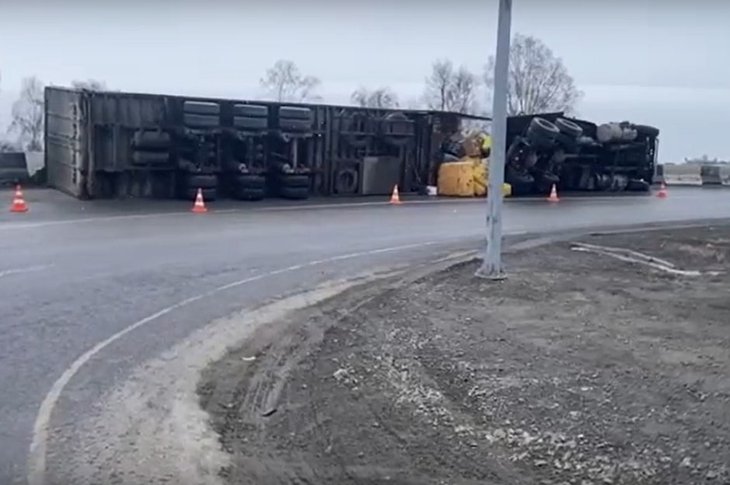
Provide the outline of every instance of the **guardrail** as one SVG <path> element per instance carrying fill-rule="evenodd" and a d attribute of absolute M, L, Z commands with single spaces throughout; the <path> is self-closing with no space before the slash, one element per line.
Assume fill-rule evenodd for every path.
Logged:
<path fill-rule="evenodd" d="M 709 186 L 730 186 L 730 166 L 716 165 L 682 164 L 677 165 L 661 165 L 657 167 L 657 182 L 663 182 L 668 185 Z"/>

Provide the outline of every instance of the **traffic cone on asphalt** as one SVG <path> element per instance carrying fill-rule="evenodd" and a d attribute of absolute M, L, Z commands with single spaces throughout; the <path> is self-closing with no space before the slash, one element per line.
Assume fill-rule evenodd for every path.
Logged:
<path fill-rule="evenodd" d="M 548 202 L 559 202 L 559 198 L 557 194 L 556 186 L 557 185 L 553 184 L 548 199 L 547 197 Z"/>
<path fill-rule="evenodd" d="M 660 186 L 660 190 L 657 193 L 657 197 L 660 198 L 667 198 L 668 194 L 668 192 L 666 186 L 664 182 L 662 182 Z"/>
<path fill-rule="evenodd" d="M 205 205 L 202 193 L 202 189 L 198 188 L 197 194 L 195 200 L 192 210 L 193 213 L 206 213 L 207 209 Z"/>
<path fill-rule="evenodd" d="M 390 204 L 392 204 L 396 205 L 401 204 L 401 201 L 399 195 L 398 187 L 399 186 L 395 185 L 390 199 Z"/>
<path fill-rule="evenodd" d="M 16 185 L 16 189 L 10 210 L 10 212 L 19 213 L 23 213 L 28 211 L 28 206 L 25 201 L 22 192 L 20 185 Z"/>

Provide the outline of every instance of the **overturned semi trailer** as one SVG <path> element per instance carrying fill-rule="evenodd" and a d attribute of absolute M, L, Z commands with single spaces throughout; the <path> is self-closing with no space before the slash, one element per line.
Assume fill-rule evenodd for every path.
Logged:
<path fill-rule="evenodd" d="M 388 194 L 397 183 L 404 192 L 424 190 L 432 169 L 431 163 L 446 130 L 453 131 L 459 125 L 459 115 L 439 112 L 370 109 L 340 106 L 282 103 L 112 92 L 97 92 L 50 87 L 45 91 L 45 154 L 49 185 L 80 198 L 146 197 L 153 198 L 192 198 L 200 188 L 207 200 L 223 197 L 252 200 L 268 197 L 303 199 L 313 194 L 319 196 Z"/>
<path fill-rule="evenodd" d="M 513 117 L 508 120 L 508 150 L 506 159 L 505 178 L 512 186 L 514 195 L 538 193 L 547 193 L 554 183 L 562 191 L 647 191 L 652 184 L 657 160 L 659 130 L 655 127 L 623 121 L 597 125 L 589 121 L 565 117 L 563 112 Z"/>

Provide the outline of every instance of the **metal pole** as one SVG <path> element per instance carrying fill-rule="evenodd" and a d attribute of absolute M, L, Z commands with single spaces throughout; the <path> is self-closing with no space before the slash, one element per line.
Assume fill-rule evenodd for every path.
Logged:
<path fill-rule="evenodd" d="M 476 275 L 491 279 L 502 279 L 506 276 L 503 271 L 501 259 L 502 227 L 502 188 L 504 181 L 505 160 L 506 156 L 508 75 L 511 29 L 511 18 L 512 0 L 500 0 L 499 5 L 497 44 L 495 60 L 492 123 L 492 144 L 489 163 L 489 186 L 487 202 L 487 246 L 483 263 Z"/>

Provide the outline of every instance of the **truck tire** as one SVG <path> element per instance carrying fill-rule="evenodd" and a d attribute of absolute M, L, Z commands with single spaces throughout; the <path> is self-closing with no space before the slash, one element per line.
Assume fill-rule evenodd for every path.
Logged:
<path fill-rule="evenodd" d="M 195 128 L 210 128 L 219 126 L 219 116 L 202 115 L 185 113 L 183 117 L 183 124 L 188 127 Z"/>
<path fill-rule="evenodd" d="M 266 184 L 266 180 L 264 176 L 260 175 L 252 174 L 241 174 L 236 177 L 235 183 L 237 188 L 256 189 L 264 189 Z"/>
<path fill-rule="evenodd" d="M 574 153 L 578 151 L 578 146 L 577 139 L 569 135 L 563 133 L 559 133 L 556 137 L 555 141 L 563 148 L 570 153 Z"/>
<path fill-rule="evenodd" d="M 203 189 L 216 188 L 218 185 L 218 180 L 216 174 L 188 174 L 185 178 L 185 183 L 186 187 L 194 189 L 198 189 L 199 188 Z"/>
<path fill-rule="evenodd" d="M 532 144 L 539 145 L 551 144 L 560 132 L 557 126 L 544 118 L 535 117 L 531 121 L 528 127 L 526 135 L 528 139 Z"/>
<path fill-rule="evenodd" d="M 651 187 L 649 183 L 643 180 L 637 179 L 630 179 L 626 188 L 627 191 L 642 192 L 649 192 Z"/>
<path fill-rule="evenodd" d="M 281 187 L 298 188 L 305 188 L 308 190 L 310 186 L 310 176 L 302 174 L 287 174 L 280 177 L 280 183 Z"/>
<path fill-rule="evenodd" d="M 134 149 L 149 150 L 167 150 L 171 144 L 171 138 L 168 133 L 160 131 L 139 131 L 134 133 L 132 140 L 132 146 Z"/>
<path fill-rule="evenodd" d="M 577 124 L 572 121 L 563 118 L 559 118 L 555 121 L 555 125 L 559 130 L 562 133 L 573 138 L 579 138 L 583 133 L 583 129 Z"/>
<path fill-rule="evenodd" d="M 181 192 L 181 197 L 186 200 L 195 200 L 197 196 L 198 188 L 194 187 L 185 187 Z M 217 198 L 217 188 L 201 188 L 202 195 L 205 202 L 212 201 Z"/>
<path fill-rule="evenodd" d="M 260 131 L 268 129 L 268 118 L 259 118 L 247 117 L 235 116 L 233 122 L 233 126 L 236 128 L 246 130 L 253 130 Z"/>
<path fill-rule="evenodd" d="M 351 167 L 349 168 L 344 168 L 337 171 L 335 176 L 334 187 L 336 193 L 341 194 L 355 194 L 357 191 L 359 183 L 359 178 L 357 170 Z"/>
<path fill-rule="evenodd" d="M 311 123 L 312 117 L 312 113 L 311 109 L 307 108 L 286 106 L 281 106 L 279 109 L 279 119 L 289 119 L 304 120 Z"/>
<path fill-rule="evenodd" d="M 384 137 L 392 139 L 388 142 L 394 145 L 402 145 L 404 139 L 406 143 L 415 133 L 415 124 L 404 112 L 395 112 L 387 115 L 383 118 L 380 124 L 381 131 Z"/>
<path fill-rule="evenodd" d="M 187 114 L 208 115 L 214 115 L 217 117 L 220 113 L 220 106 L 218 103 L 210 102 L 186 101 L 183 104 L 183 112 Z"/>
<path fill-rule="evenodd" d="M 279 191 L 279 195 L 283 198 L 297 200 L 303 200 L 309 198 L 309 189 L 306 187 L 292 187 L 282 186 Z"/>
<path fill-rule="evenodd" d="M 136 165 L 166 165 L 170 160 L 169 152 L 149 151 L 143 151 L 139 150 L 132 153 L 132 163 Z"/>
<path fill-rule="evenodd" d="M 286 132 L 309 132 L 312 128 L 312 124 L 310 120 L 289 119 L 285 119 L 279 118 L 279 129 Z"/>
<path fill-rule="evenodd" d="M 640 134 L 644 136 L 655 137 L 659 135 L 660 131 L 658 128 L 652 126 L 646 125 L 633 125 L 633 128 Z"/>
<path fill-rule="evenodd" d="M 260 105 L 235 104 L 233 108 L 233 113 L 234 117 L 259 118 L 268 118 L 268 107 Z"/>
<path fill-rule="evenodd" d="M 265 188 L 258 188 L 238 186 L 234 192 L 234 196 L 239 200 L 256 201 L 261 200 L 265 198 Z"/>

